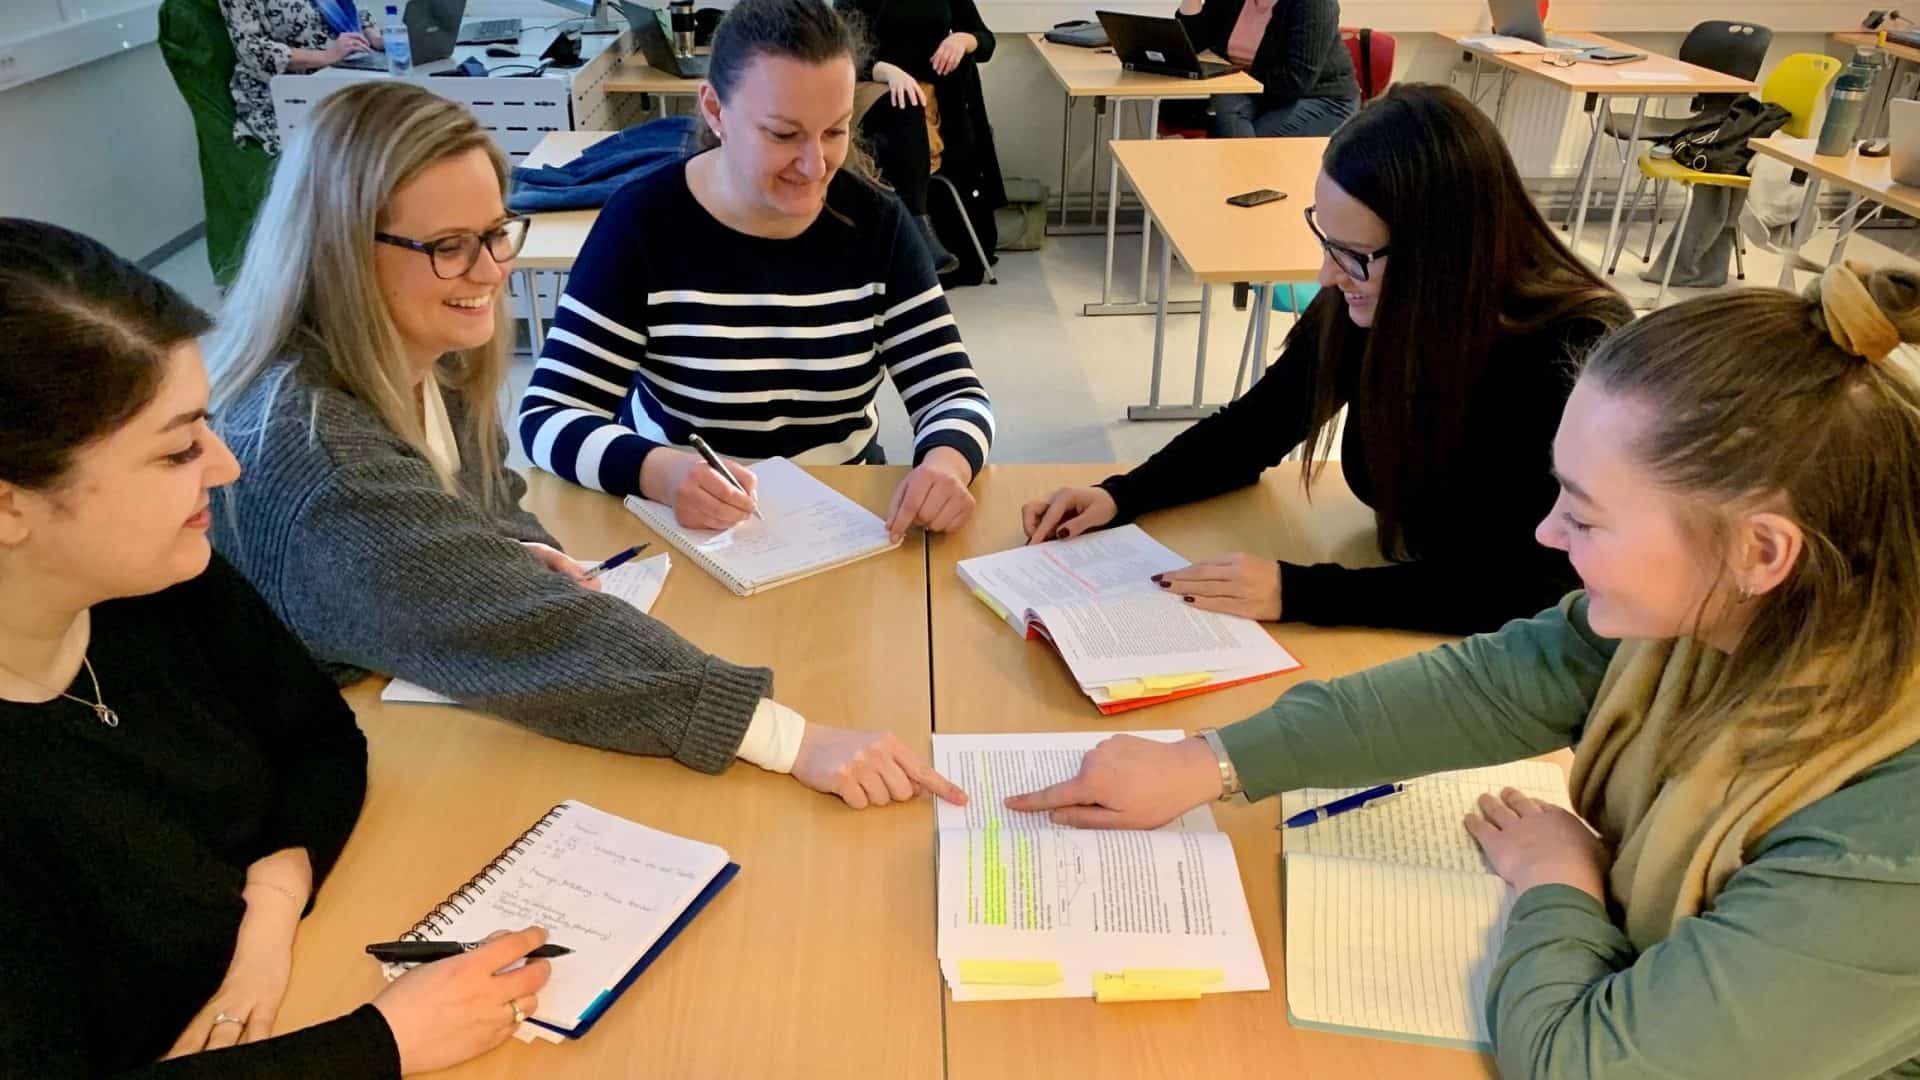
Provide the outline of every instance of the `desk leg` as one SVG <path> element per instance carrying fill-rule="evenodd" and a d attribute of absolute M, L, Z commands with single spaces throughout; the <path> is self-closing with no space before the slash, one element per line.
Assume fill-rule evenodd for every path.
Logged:
<path fill-rule="evenodd" d="M 1480 56 L 1476 53 L 1473 57 L 1473 63 L 1472 80 L 1470 84 L 1469 99 L 1477 107 L 1479 103 L 1479 92 L 1483 66 Z"/>
<path fill-rule="evenodd" d="M 1150 233 L 1143 229 L 1141 242 L 1138 281 L 1139 286 L 1137 295 L 1140 302 L 1145 303 L 1150 245 Z M 1160 98 L 1149 99 L 1146 121 L 1147 140 L 1152 141 L 1157 139 L 1157 126 L 1160 107 Z"/>
<path fill-rule="evenodd" d="M 1610 115 L 1611 97 L 1603 94 L 1598 96 L 1595 113 L 1594 125 L 1584 159 L 1582 171 L 1585 180 L 1578 186 L 1576 203 L 1572 211 L 1574 215 L 1571 239 L 1571 245 L 1577 255 L 1583 232 L 1587 208 L 1593 186 L 1597 152 L 1604 129 L 1604 117 Z"/>
<path fill-rule="evenodd" d="M 1143 207 L 1140 290 L 1136 299 L 1128 302 L 1113 302 L 1111 295 L 1116 251 L 1119 168 L 1109 149 L 1110 162 L 1103 286 L 1100 302 L 1083 304 L 1083 315 L 1094 316 L 1158 314 L 1163 311 L 1178 314 L 1192 313 L 1200 309 L 1196 301 L 1184 300 L 1168 304 L 1163 295 L 1154 303 L 1146 298 L 1146 283 L 1153 229 Z M 1125 101 L 1117 99 L 1109 103 L 1113 110 L 1112 139 L 1119 140 L 1121 132 L 1121 111 Z M 1156 98 L 1149 115 L 1150 129 L 1157 123 L 1158 103 Z"/>
<path fill-rule="evenodd" d="M 1808 175 L 1806 193 L 1801 204 L 1800 213 L 1791 234 L 1788 252 L 1783 253 L 1782 268 L 1778 282 L 1778 288 L 1797 292 L 1795 277 L 1796 259 L 1805 243 L 1810 239 L 1817 225 L 1817 202 L 1822 182 L 1818 176 Z"/>
<path fill-rule="evenodd" d="M 1507 102 L 1509 90 L 1515 76 L 1512 70 L 1503 68 L 1500 74 L 1500 82 L 1493 120 L 1494 125 L 1497 131 L 1501 129 L 1505 106 Z"/>
<path fill-rule="evenodd" d="M 1265 374 L 1268 331 L 1272 298 L 1270 282 L 1254 285 L 1251 301 L 1255 305 L 1250 316 L 1254 321 L 1254 342 L 1251 369 L 1253 382 L 1257 382 Z M 1300 317 L 1296 305 L 1295 318 Z"/>
<path fill-rule="evenodd" d="M 1097 163 L 1102 143 L 1099 137 L 1099 117 L 1111 106 L 1117 109 L 1117 104 L 1103 97 L 1094 97 L 1094 113 L 1091 128 L 1093 135 L 1090 153 L 1089 172 L 1089 215 L 1087 221 L 1088 227 L 1094 227 L 1096 220 L 1098 195 L 1097 186 Z M 1118 132 L 1119 120 L 1117 114 L 1112 122 L 1116 138 Z M 1109 251 L 1111 248 L 1111 239 L 1109 239 Z M 1111 188 L 1108 195 L 1111 199 Z"/>
<path fill-rule="evenodd" d="M 1607 236 L 1601 252 L 1601 264 L 1604 266 L 1612 250 L 1620 226 L 1625 188 L 1625 164 L 1617 181 L 1614 202 Z M 1628 144 L 1630 160 L 1638 160 L 1632 156 L 1637 143 L 1644 116 L 1651 96 L 1641 95 L 1637 106 Z"/>
<path fill-rule="evenodd" d="M 1059 192 L 1060 206 L 1060 215 L 1059 226 L 1063 231 L 1067 225 L 1067 201 L 1071 127 L 1074 99 L 1063 90 L 1063 122 L 1061 144 L 1061 159 Z"/>
<path fill-rule="evenodd" d="M 1116 241 L 1118 163 L 1109 144 L 1109 182 L 1107 196 L 1107 212 L 1105 238 L 1105 259 L 1101 300 L 1103 306 L 1109 303 L 1113 277 Z M 1110 103 L 1111 112 L 1110 139 L 1116 141 L 1121 137 L 1122 102 L 1117 100 Z M 1150 238 L 1150 229 L 1143 229 L 1143 251 Z"/>
<path fill-rule="evenodd" d="M 1199 301 L 1200 313 L 1198 342 L 1196 350 L 1194 382 L 1191 403 L 1196 409 L 1202 405 L 1204 393 L 1204 381 L 1207 357 L 1210 311 L 1210 285 L 1203 282 Z"/>
<path fill-rule="evenodd" d="M 1158 270 L 1158 284 L 1149 405 L 1155 408 L 1159 406 L 1167 313 L 1166 308 L 1171 265 L 1171 243 L 1162 244 L 1161 259 Z M 1150 238 L 1152 231 L 1152 222 L 1149 217 L 1144 223 L 1143 235 Z"/>
<path fill-rule="evenodd" d="M 1851 195 L 1849 204 L 1836 222 L 1837 236 L 1828 260 L 1828 266 L 1838 265 L 1843 261 L 1845 250 L 1851 237 L 1860 226 L 1873 217 L 1874 213 L 1861 214 L 1866 208 L 1866 199 L 1861 195 L 1856 193 Z"/>
<path fill-rule="evenodd" d="M 533 356 L 537 359 L 542 353 L 544 346 L 544 330 L 534 270 L 529 269 L 516 272 L 520 278 L 523 292 L 528 302 L 528 328 L 530 348 Z"/>

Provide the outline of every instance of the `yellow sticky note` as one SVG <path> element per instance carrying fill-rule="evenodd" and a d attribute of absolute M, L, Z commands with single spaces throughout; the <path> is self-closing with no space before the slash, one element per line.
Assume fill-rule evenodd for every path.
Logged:
<path fill-rule="evenodd" d="M 1199 986 L 1164 986 L 1148 985 L 1129 982 L 1124 973 L 1095 973 L 1093 980 L 1094 996 L 1097 1003 L 1180 1000 L 1197 1000 L 1203 995 Z"/>
<path fill-rule="evenodd" d="M 963 959 L 958 962 L 960 983 L 970 985 L 1048 986 L 1063 981 L 1064 976 L 1057 962 L 1041 962 Z"/>
<path fill-rule="evenodd" d="M 1131 985 L 1193 987 L 1202 988 L 1220 985 L 1225 982 L 1224 970 L 1217 969 L 1129 968 L 1120 973 L 1124 981 Z"/>
<path fill-rule="evenodd" d="M 1005 619 L 1009 617 L 1009 611 L 984 590 L 976 588 L 972 590 L 973 595 L 999 617 Z"/>
<path fill-rule="evenodd" d="M 1104 689 L 1109 700 L 1114 701 L 1129 700 L 1145 696 L 1148 690 L 1143 680 L 1131 680 L 1106 685 Z"/>
<path fill-rule="evenodd" d="M 1166 692 L 1203 684 L 1211 680 L 1211 674 L 1207 672 L 1151 676 L 1139 680 L 1148 691 Z"/>

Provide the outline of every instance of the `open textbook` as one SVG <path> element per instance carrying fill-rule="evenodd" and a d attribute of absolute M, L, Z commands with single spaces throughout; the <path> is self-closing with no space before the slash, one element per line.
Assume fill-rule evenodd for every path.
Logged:
<path fill-rule="evenodd" d="M 1484 1011 L 1486 992 L 1513 895 L 1510 886 L 1492 872 L 1462 821 L 1482 794 L 1512 786 L 1543 802 L 1570 808 L 1563 770 L 1550 762 L 1522 761 L 1495 767 L 1441 772 L 1409 781 L 1404 791 L 1374 806 L 1338 815 L 1307 827 L 1283 830 L 1288 1016 L 1297 1025 L 1490 1051 Z M 1281 819 L 1361 789 L 1302 789 L 1282 795 Z"/>
<path fill-rule="evenodd" d="M 1156 831 L 1080 830 L 1055 826 L 1045 814 L 1008 811 L 1003 798 L 1069 778 L 1077 772 L 1083 755 L 1111 733 L 934 735 L 934 767 L 971 794 L 965 808 L 942 803 L 938 810 L 938 958 L 955 1001 L 1096 996 L 1102 1001 L 1197 997 L 1203 993 L 1268 989 L 1270 985 L 1229 837 L 1216 830 L 1210 808 L 1202 806 Z M 1144 738 L 1178 741 L 1183 731 L 1136 732 Z"/>
<path fill-rule="evenodd" d="M 662 589 L 671 567 L 671 558 L 666 552 L 646 558 L 630 561 L 604 573 L 599 578 L 602 593 L 625 601 L 644 613 L 650 612 Z M 454 699 L 414 683 L 396 678 L 391 680 L 380 696 L 385 703 L 459 705 Z"/>
<path fill-rule="evenodd" d="M 726 530 L 699 530 L 680 527 L 670 506 L 631 495 L 624 500 L 625 507 L 737 595 L 747 596 L 897 548 L 882 519 L 785 458 L 770 458 L 749 466 L 757 481 L 756 497 L 761 514 Z"/>
<path fill-rule="evenodd" d="M 979 599 L 1020 634 L 1052 643 L 1084 691 L 1107 715 L 1296 670 L 1300 664 L 1254 620 L 1201 610 L 1154 585 L 1151 575 L 1188 566 L 1190 561 L 1160 544 L 1136 525 L 959 561 L 956 572 Z"/>

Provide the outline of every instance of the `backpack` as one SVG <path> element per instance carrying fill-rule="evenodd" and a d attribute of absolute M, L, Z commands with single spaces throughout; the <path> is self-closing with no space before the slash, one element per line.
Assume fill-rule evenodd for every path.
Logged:
<path fill-rule="evenodd" d="M 1726 174 L 1745 174 L 1754 152 L 1748 146 L 1748 139 L 1766 137 L 1783 127 L 1793 116 L 1784 106 L 1759 100 L 1749 95 L 1743 95 L 1731 102 L 1724 113 L 1708 117 L 1676 133 L 1661 144 L 1671 150 L 1672 159 L 1682 166 L 1698 171 Z"/>

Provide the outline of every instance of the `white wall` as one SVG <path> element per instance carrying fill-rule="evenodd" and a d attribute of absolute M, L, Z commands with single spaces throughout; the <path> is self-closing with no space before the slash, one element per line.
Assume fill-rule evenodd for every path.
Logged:
<path fill-rule="evenodd" d="M 0 214 L 40 218 L 90 234 L 128 258 L 143 258 L 203 221 L 196 147 L 189 114 L 165 67 L 156 45 L 146 45 L 0 92 Z"/>

